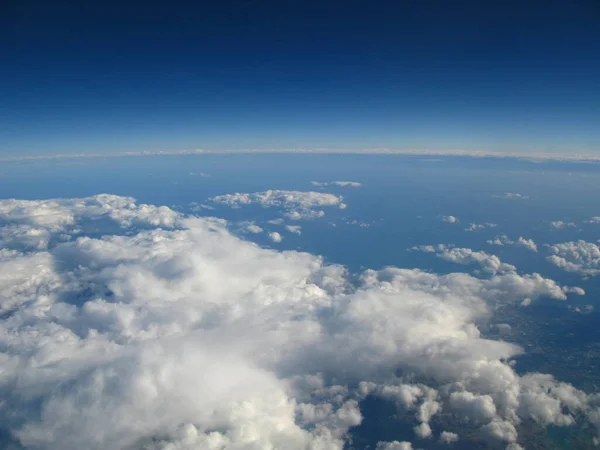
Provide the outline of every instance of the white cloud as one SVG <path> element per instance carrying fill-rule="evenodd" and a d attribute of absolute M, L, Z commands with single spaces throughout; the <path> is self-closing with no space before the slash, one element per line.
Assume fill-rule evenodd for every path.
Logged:
<path fill-rule="evenodd" d="M 520 445 L 518 443 L 512 442 L 514 443 L 510 443 L 506 446 L 506 450 L 524 450 L 524 448 Z"/>
<path fill-rule="evenodd" d="M 438 244 L 434 245 L 425 245 L 415 246 L 409 249 L 409 251 L 420 251 L 426 253 L 431 253 L 442 252 L 448 249 L 452 248 L 452 246 L 448 246 L 444 244 Z"/>
<path fill-rule="evenodd" d="M 501 195 L 495 195 L 493 196 L 497 198 L 512 199 L 527 199 L 530 197 L 521 194 L 519 193 L 514 193 L 508 192 Z"/>
<path fill-rule="evenodd" d="M 459 219 L 454 216 L 453 216 L 449 215 L 451 216 L 443 216 L 441 220 L 444 222 L 449 223 L 455 223 L 459 222 Z"/>
<path fill-rule="evenodd" d="M 264 229 L 256 224 L 256 223 L 249 221 L 245 222 L 242 222 L 238 223 L 238 230 L 242 233 L 260 234 L 260 233 L 264 232 Z"/>
<path fill-rule="evenodd" d="M 439 275 L 414 269 L 366 270 L 356 282 L 341 266 L 327 265 L 317 256 L 293 251 L 279 252 L 234 237 L 223 220 L 187 217 L 167 208 L 136 204 L 131 198 L 97 196 L 89 198 L 23 202 L 0 201 L 6 227 L 25 224 L 45 230 L 49 236 L 47 248 L 18 245 L 20 237 L 15 235 L 14 248 L 0 250 L 0 304 L 4 310 L 0 328 L 0 421 L 4 434 L 13 436 L 25 447 L 51 450 L 144 448 L 151 449 L 327 448 L 343 450 L 349 429 L 362 421 L 359 401 L 367 395 L 378 395 L 411 412 L 419 436 L 426 437 L 430 418 L 441 411 L 456 411 L 479 418 L 479 435 L 509 443 L 517 442 L 516 426 L 522 419 L 561 426 L 583 417 L 596 421 L 592 397 L 550 377 L 537 374 L 518 376 L 509 361 L 524 350 L 513 344 L 482 337 L 478 327 L 488 323 L 497 305 L 517 305 L 526 299 L 565 298 L 565 289 L 538 274 L 496 273 L 482 279 L 463 273 Z M 91 221 L 95 235 L 64 242 L 55 239 L 58 235 L 84 229 Z M 407 442 L 380 443 L 387 449 L 409 448 Z"/>
<path fill-rule="evenodd" d="M 362 185 L 361 183 L 353 181 L 334 181 L 322 182 L 312 181 L 311 184 L 315 186 L 324 187 L 333 185 L 341 187 L 361 187 Z"/>
<path fill-rule="evenodd" d="M 560 229 L 571 228 L 575 228 L 576 224 L 573 222 L 556 221 L 552 221 L 551 223 L 551 227 L 553 228 Z"/>
<path fill-rule="evenodd" d="M 590 219 L 591 220 L 586 221 L 586 223 L 590 223 L 595 224 L 600 223 L 600 216 L 595 216 Z"/>
<path fill-rule="evenodd" d="M 441 259 L 459 264 L 469 264 L 476 263 L 480 265 L 484 271 L 492 273 L 516 271 L 516 267 L 510 264 L 502 263 L 498 257 L 482 251 L 474 251 L 468 248 L 450 248 L 452 249 L 447 249 L 437 255 Z"/>
<path fill-rule="evenodd" d="M 119 157 L 124 156 L 146 156 L 159 155 L 163 156 L 174 155 L 230 154 L 335 154 L 375 154 L 398 155 L 433 156 L 453 156 L 477 158 L 506 158 L 538 162 L 543 161 L 568 161 L 580 163 L 594 163 L 600 161 L 600 156 L 578 153 L 567 154 L 532 152 L 505 152 L 478 150 L 414 149 L 380 148 L 345 149 L 339 148 L 274 148 L 272 149 L 212 149 L 197 149 L 162 151 L 150 151 L 146 150 L 137 152 L 128 151 L 128 152 L 93 154 L 78 154 L 28 155 L 0 157 L 0 161 L 12 161 L 33 160 Z M 439 158 L 432 159 L 428 158 L 420 161 L 439 161 Z"/>
<path fill-rule="evenodd" d="M 531 239 L 526 239 L 522 237 L 520 237 L 512 244 L 519 247 L 523 247 L 534 252 L 538 252 L 537 246 L 533 240 Z"/>
<path fill-rule="evenodd" d="M 81 233 L 81 227 L 93 228 L 103 221 L 108 222 L 117 227 L 124 228 L 135 226 L 165 227 L 170 228 L 176 226 L 179 220 L 179 214 L 167 207 L 142 204 L 136 204 L 134 198 L 104 194 L 82 199 L 72 199 L 31 201 L 11 199 L 0 201 L 0 222 L 4 224 L 0 230 L 0 245 L 9 247 L 32 248 L 42 249 L 47 247 L 51 238 L 56 238 L 65 233 L 72 235 Z M 94 219 L 92 223 L 86 219 Z"/>
<path fill-rule="evenodd" d="M 263 229 L 259 226 L 255 224 L 251 224 L 246 227 L 246 230 L 251 233 L 257 234 L 263 232 Z"/>
<path fill-rule="evenodd" d="M 488 423 L 488 424 L 482 427 L 485 436 L 494 441 L 499 440 L 509 443 L 514 443 L 517 438 L 517 431 L 514 424 L 509 421 L 496 418 Z"/>
<path fill-rule="evenodd" d="M 470 224 L 466 229 L 465 227 L 465 231 L 471 232 L 487 228 L 493 228 L 497 227 L 497 224 L 493 223 L 486 222 L 486 223 L 479 224 L 475 223 L 470 223 Z"/>
<path fill-rule="evenodd" d="M 500 246 L 508 245 L 518 247 L 522 247 L 537 253 L 538 249 L 536 243 L 531 239 L 527 239 L 520 236 L 516 241 L 511 239 L 505 235 L 500 235 L 492 240 L 487 240 L 486 242 L 491 245 L 495 245 Z"/>
<path fill-rule="evenodd" d="M 301 232 L 302 227 L 299 225 L 286 225 L 285 228 L 288 232 L 299 235 L 301 235 L 302 231 Z"/>
<path fill-rule="evenodd" d="M 545 292 L 548 297 L 560 300 L 566 300 L 566 294 L 585 295 L 585 291 L 580 287 L 558 286 L 553 280 L 545 278 L 536 273 L 522 276 L 516 273 L 516 267 L 510 264 L 504 263 L 495 255 L 492 255 L 482 251 L 477 251 L 467 248 L 457 248 L 443 244 L 425 245 L 412 247 L 408 251 L 420 251 L 426 253 L 435 253 L 438 258 L 454 263 L 467 265 L 470 264 L 477 264 L 481 266 L 483 271 L 496 276 L 490 280 L 495 282 L 502 279 L 504 283 L 519 285 L 523 288 L 527 286 L 526 290 L 533 293 L 540 289 Z M 523 296 L 524 305 L 531 304 L 532 298 L 528 295 Z"/>
<path fill-rule="evenodd" d="M 449 405 L 460 418 L 476 423 L 488 423 L 496 417 L 497 412 L 494 400 L 490 395 L 476 395 L 470 392 L 461 391 L 463 392 L 455 392 L 450 395 Z"/>
<path fill-rule="evenodd" d="M 283 239 L 282 235 L 280 233 L 276 232 L 269 232 L 268 235 L 270 240 L 274 242 L 275 243 L 280 243 Z"/>
<path fill-rule="evenodd" d="M 414 427 L 414 431 L 417 436 L 418 437 L 422 439 L 430 438 L 432 434 L 432 430 L 429 424 L 425 422 L 423 422 L 418 425 Z"/>
<path fill-rule="evenodd" d="M 376 450 L 413 450 L 412 443 L 407 441 L 393 441 L 391 442 L 379 442 L 377 445 Z"/>
<path fill-rule="evenodd" d="M 435 246 L 429 245 L 413 247 L 411 250 L 416 251 L 421 251 L 427 253 L 435 253 L 438 258 L 451 262 L 464 265 L 477 264 L 481 266 L 484 271 L 493 274 L 503 272 L 507 272 L 516 271 L 516 267 L 510 264 L 502 263 L 498 257 L 482 251 L 475 251 L 469 248 L 455 248 L 441 244 Z"/>
<path fill-rule="evenodd" d="M 442 431 L 439 439 L 441 443 L 446 444 L 450 444 L 458 441 L 459 438 L 458 434 L 451 432 L 446 431 Z"/>
<path fill-rule="evenodd" d="M 189 176 L 207 177 L 210 177 L 210 174 L 209 174 L 202 172 L 189 172 Z"/>
<path fill-rule="evenodd" d="M 547 260 L 558 267 L 568 272 L 572 272 L 580 274 L 584 276 L 596 276 L 600 274 L 600 247 L 596 244 L 582 240 L 574 241 L 556 244 L 547 246 L 552 254 Z"/>
<path fill-rule="evenodd" d="M 325 212 L 318 208 L 329 207 L 337 207 L 341 209 L 347 208 L 343 201 L 343 197 L 327 193 L 294 191 L 272 190 L 262 192 L 226 194 L 214 197 L 210 199 L 213 203 L 223 204 L 235 208 L 247 205 L 255 204 L 264 207 L 274 207 L 283 208 L 285 212 L 284 216 L 292 220 L 309 220 L 319 218 L 324 216 Z"/>
<path fill-rule="evenodd" d="M 355 225 L 361 228 L 368 228 L 372 225 L 371 224 L 367 222 L 354 219 L 352 220 L 350 220 L 346 221 L 346 224 L 349 225 Z"/>

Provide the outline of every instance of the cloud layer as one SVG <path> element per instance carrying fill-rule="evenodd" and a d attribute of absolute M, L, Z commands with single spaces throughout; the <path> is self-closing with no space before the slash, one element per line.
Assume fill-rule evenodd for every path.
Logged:
<path fill-rule="evenodd" d="M 138 204 L 131 198 L 104 195 L 82 199 L 35 201 L 0 201 L 3 240 L 11 247 L 0 251 L 0 291 L 3 319 L 1 323 L 0 422 L 5 432 L 26 447 L 45 449 L 268 449 L 343 449 L 350 428 L 362 422 L 361 401 L 371 395 L 394 403 L 400 412 L 412 413 L 415 438 L 433 438 L 447 444 L 461 439 L 459 423 L 468 421 L 480 437 L 498 445 L 517 444 L 519 423 L 530 419 L 541 425 L 569 426 L 577 419 L 600 423 L 597 399 L 543 374 L 517 375 L 509 361 L 523 350 L 513 344 L 483 338 L 478 327 L 489 320 L 496 305 L 520 304 L 527 299 L 564 299 L 569 291 L 536 274 L 522 276 L 514 270 L 493 270 L 484 280 L 462 273 L 439 275 L 412 269 L 367 270 L 354 281 L 341 266 L 324 264 L 321 258 L 306 253 L 269 250 L 230 235 L 223 220 L 184 216 L 165 207 Z M 442 412 L 456 418 L 456 426 L 438 429 L 434 418 Z M 413 447 L 409 441 L 381 442 L 377 448 L 397 449 Z M 452 249 L 448 255 L 463 255 L 462 249 Z"/>
<path fill-rule="evenodd" d="M 568 272 L 573 272 L 585 276 L 595 276 L 600 275 L 600 247 L 594 243 L 582 240 L 574 241 L 556 244 L 547 246 L 552 254 L 547 258 L 549 262 Z"/>
<path fill-rule="evenodd" d="M 521 236 L 516 240 L 512 240 L 507 236 L 503 234 L 496 237 L 492 240 L 485 241 L 490 245 L 505 246 L 509 246 L 522 247 L 534 252 L 538 252 L 537 244 L 531 239 L 527 239 Z"/>
<path fill-rule="evenodd" d="M 259 205 L 266 208 L 271 207 L 276 207 L 285 209 L 285 217 L 292 220 L 307 220 L 322 217 L 326 214 L 321 208 L 328 207 L 337 207 L 343 210 L 346 206 L 343 202 L 343 197 L 328 193 L 278 190 L 268 190 L 268 191 L 252 193 L 242 193 L 228 194 L 217 196 L 211 199 L 212 202 L 225 205 L 236 208 L 246 205 Z"/>
<path fill-rule="evenodd" d="M 332 186 L 332 185 L 340 187 L 361 187 L 362 185 L 361 183 L 353 181 L 330 181 L 322 182 L 312 181 L 311 183 L 312 185 L 321 187 Z"/>

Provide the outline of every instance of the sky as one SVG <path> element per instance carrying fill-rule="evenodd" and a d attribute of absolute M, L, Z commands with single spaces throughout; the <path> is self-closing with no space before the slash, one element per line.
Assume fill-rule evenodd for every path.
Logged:
<path fill-rule="evenodd" d="M 312 1 L 288 0 L 196 2 L 110 1 L 105 2 L 8 0 L 0 5 L 0 156 L 40 155 L 193 149 L 351 148 L 452 149 L 600 155 L 600 5 L 596 0 L 496 1 Z"/>

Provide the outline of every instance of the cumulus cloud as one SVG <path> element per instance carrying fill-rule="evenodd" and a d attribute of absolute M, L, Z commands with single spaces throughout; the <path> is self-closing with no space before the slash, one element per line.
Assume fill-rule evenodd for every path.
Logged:
<path fill-rule="evenodd" d="M 480 265 L 484 271 L 491 273 L 516 271 L 516 267 L 510 264 L 502 263 L 496 255 L 492 255 L 482 251 L 474 251 L 469 248 L 451 248 L 445 250 L 437 255 L 441 259 L 459 264 L 469 264 L 476 263 Z"/>
<path fill-rule="evenodd" d="M 455 392 L 450 395 L 449 401 L 449 405 L 456 413 L 460 418 L 477 423 L 488 423 L 496 417 L 497 413 L 496 406 L 493 398 L 489 395 L 476 395 L 470 392 Z"/>
<path fill-rule="evenodd" d="M 442 431 L 440 435 L 439 441 L 444 444 L 450 444 L 458 441 L 459 437 L 458 434 L 451 432 L 446 431 Z"/>
<path fill-rule="evenodd" d="M 577 225 L 573 222 L 557 221 L 552 221 L 550 225 L 551 225 L 551 227 L 556 229 L 575 228 L 576 226 Z"/>
<path fill-rule="evenodd" d="M 144 448 L 154 450 L 205 448 L 222 450 L 243 448 L 344 449 L 350 429 L 364 420 L 359 401 L 370 395 L 383 397 L 411 414 L 416 433 L 423 438 L 431 433 L 430 419 L 441 411 L 472 419 L 480 438 L 516 444 L 520 421 L 533 420 L 541 425 L 567 426 L 577 419 L 600 423 L 593 397 L 543 374 L 517 375 L 509 361 L 524 350 L 516 345 L 483 337 L 478 328 L 487 323 L 498 305 L 518 305 L 526 299 L 566 298 L 563 287 L 536 274 L 520 275 L 514 271 L 492 274 L 482 279 L 463 273 L 439 275 L 414 269 L 391 268 L 364 271 L 358 278 L 348 275 L 342 266 L 324 264 L 321 257 L 294 251 L 278 252 L 234 237 L 223 220 L 185 216 L 168 208 L 137 204 L 132 198 L 98 196 L 89 198 L 22 202 L 0 201 L 5 227 L 28 225 L 47 232 L 47 246 L 19 245 L 19 234 L 13 234 L 13 248 L 0 250 L 0 303 L 4 319 L 0 323 L 0 422 L 3 436 L 11 436 L 24 447 L 54 450 Z M 412 448 L 409 442 L 394 441 L 378 445 L 386 449 Z M 56 239 L 66 233 L 74 234 L 71 240 Z"/>
<path fill-rule="evenodd" d="M 425 422 L 423 422 L 418 425 L 414 427 L 414 429 L 415 433 L 418 438 L 425 439 L 431 437 L 432 433 L 432 430 L 429 424 Z"/>
<path fill-rule="evenodd" d="M 322 187 L 330 186 L 332 185 L 342 187 L 361 187 L 362 185 L 361 183 L 353 181 L 330 181 L 322 182 L 312 181 L 311 184 L 315 186 Z"/>
<path fill-rule="evenodd" d="M 49 244 L 51 239 L 60 239 L 65 235 L 71 236 L 80 234 L 87 229 L 91 230 L 99 225 L 108 223 L 116 227 L 125 228 L 133 226 L 176 227 L 179 217 L 176 212 L 164 206 L 159 207 L 145 204 L 136 204 L 134 198 L 103 194 L 88 198 L 80 199 L 46 200 L 36 202 L 12 199 L 0 201 L 0 223 L 4 224 L 0 230 L 0 245 L 8 247 L 45 249 Z"/>
<path fill-rule="evenodd" d="M 600 223 L 600 216 L 595 216 L 593 217 L 587 221 L 585 222 L 587 223 L 596 224 Z"/>
<path fill-rule="evenodd" d="M 508 246 L 522 247 L 534 252 L 538 252 L 537 244 L 531 239 L 527 239 L 521 236 L 516 240 L 511 240 L 508 236 L 504 235 L 500 235 L 491 240 L 487 240 L 486 242 L 491 245 L 503 246 L 507 245 Z"/>
<path fill-rule="evenodd" d="M 516 267 L 510 264 L 504 263 L 495 255 L 492 255 L 482 251 L 475 251 L 469 248 L 458 248 L 443 244 L 435 245 L 423 245 L 410 248 L 409 251 L 420 251 L 426 253 L 435 253 L 438 258 L 451 262 L 464 265 L 475 264 L 480 265 L 483 271 L 488 274 L 497 275 L 490 280 L 497 280 L 504 279 L 504 282 L 522 284 L 522 287 L 529 286 L 528 289 L 533 289 L 533 293 L 538 289 L 545 291 L 547 296 L 559 300 L 566 300 L 566 294 L 585 295 L 585 291 L 579 287 L 564 286 L 560 287 L 553 280 L 545 278 L 536 273 L 522 276 L 516 273 Z M 524 296 L 522 304 L 525 306 L 531 304 L 532 298 L 528 296 Z"/>
<path fill-rule="evenodd" d="M 407 441 L 393 441 L 391 442 L 379 442 L 377 445 L 376 450 L 413 450 L 412 443 Z"/>
<path fill-rule="evenodd" d="M 529 250 L 536 252 L 538 251 L 537 246 L 535 243 L 532 239 L 528 239 L 521 237 L 520 237 L 512 244 L 518 247 L 523 247 Z"/>
<path fill-rule="evenodd" d="M 242 222 L 240 225 L 240 230 L 243 232 L 255 234 L 259 234 L 263 232 L 263 228 L 259 226 L 253 222 Z"/>
<path fill-rule="evenodd" d="M 302 231 L 301 232 L 302 227 L 299 225 L 286 225 L 285 228 L 288 232 L 299 235 L 301 235 Z"/>
<path fill-rule="evenodd" d="M 497 198 L 510 199 L 527 199 L 530 197 L 517 193 L 508 192 L 500 195 L 495 195 L 493 196 Z"/>
<path fill-rule="evenodd" d="M 453 216 L 449 215 L 451 216 L 443 216 L 441 220 L 444 222 L 449 223 L 455 223 L 459 222 L 459 219 L 454 216 Z"/>
<path fill-rule="evenodd" d="M 493 228 L 497 227 L 497 224 L 493 223 L 486 222 L 486 223 L 479 224 L 475 223 L 470 223 L 468 227 L 464 229 L 466 230 L 464 231 L 471 232 L 487 228 Z"/>
<path fill-rule="evenodd" d="M 195 212 L 201 212 L 204 210 L 212 210 L 216 209 L 214 207 L 210 205 L 202 204 L 195 202 L 191 202 L 190 205 L 190 211 Z"/>
<path fill-rule="evenodd" d="M 547 260 L 558 267 L 568 272 L 577 273 L 584 276 L 596 276 L 600 274 L 600 247 L 594 243 L 582 240 L 574 241 L 556 244 L 547 246 L 549 250 L 552 254 L 546 258 Z"/>
<path fill-rule="evenodd" d="M 409 250 L 420 251 L 427 253 L 435 253 L 438 258 L 451 262 L 464 265 L 477 264 L 481 266 L 484 271 L 493 274 L 501 272 L 506 272 L 517 271 L 514 265 L 503 263 L 496 255 L 492 255 L 482 251 L 475 251 L 469 248 L 457 248 L 441 244 L 435 246 L 427 245 L 414 247 Z"/>
<path fill-rule="evenodd" d="M 269 232 L 268 235 L 270 240 L 274 242 L 275 243 L 280 243 L 283 239 L 282 235 L 280 233 L 276 232 Z"/>
<path fill-rule="evenodd" d="M 292 220 L 308 220 L 323 217 L 326 213 L 320 208 L 327 207 L 337 207 L 341 209 L 347 208 L 343 201 L 343 197 L 327 193 L 277 190 L 269 190 L 264 192 L 227 194 L 214 197 L 210 199 L 213 203 L 221 204 L 236 208 L 246 205 L 256 204 L 266 208 L 271 207 L 283 208 L 285 211 L 284 216 Z"/>

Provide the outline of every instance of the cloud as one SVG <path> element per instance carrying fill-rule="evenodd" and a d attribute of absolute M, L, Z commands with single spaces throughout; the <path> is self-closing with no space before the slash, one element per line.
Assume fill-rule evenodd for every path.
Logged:
<path fill-rule="evenodd" d="M 275 148 L 271 149 L 221 149 L 217 150 L 205 149 L 197 149 L 162 151 L 148 151 L 93 154 L 62 154 L 24 155 L 0 157 L 0 161 L 12 161 L 58 159 L 93 158 L 145 156 L 160 155 L 164 156 L 173 155 L 235 154 L 364 154 L 376 154 L 422 156 L 452 156 L 476 158 L 505 158 L 538 162 L 543 161 L 557 161 L 587 163 L 595 163 L 600 161 L 600 156 L 587 154 L 566 154 L 535 152 L 502 152 L 485 150 L 433 149 L 364 148 L 360 149 L 322 148 Z M 440 160 L 428 158 L 420 161 L 428 162 Z"/>
<path fill-rule="evenodd" d="M 573 222 L 556 221 L 552 221 L 551 223 L 551 227 L 553 228 L 560 229 L 571 228 L 575 228 L 576 226 L 577 225 Z"/>
<path fill-rule="evenodd" d="M 518 247 L 523 247 L 534 252 L 538 252 L 537 246 L 535 243 L 532 239 L 526 239 L 522 237 L 520 237 L 512 244 Z"/>
<path fill-rule="evenodd" d="M 72 236 L 80 234 L 87 229 L 93 230 L 103 223 L 124 229 L 132 226 L 145 227 L 175 227 L 180 219 L 178 213 L 164 206 L 159 207 L 145 204 L 136 204 L 134 198 L 104 194 L 82 199 L 45 200 L 36 202 L 12 199 L 0 201 L 0 221 L 3 225 L 0 231 L 0 245 L 11 248 L 30 248 L 45 249 L 49 244 L 51 239 L 64 239 L 64 235 Z"/>
<path fill-rule="evenodd" d="M 404 441 L 393 441 L 391 442 L 379 442 L 377 445 L 376 450 L 413 450 L 412 442 Z"/>
<path fill-rule="evenodd" d="M 509 192 L 499 195 L 495 195 L 492 197 L 507 199 L 521 199 L 526 200 L 524 199 L 529 199 L 529 197 L 521 194 L 519 193 L 514 193 Z"/>
<path fill-rule="evenodd" d="M 251 233 L 255 233 L 255 234 L 263 232 L 263 229 L 255 224 L 251 224 L 246 227 L 246 230 Z"/>
<path fill-rule="evenodd" d="M 348 225 L 357 226 L 360 228 L 370 228 L 372 224 L 367 222 L 354 219 L 352 220 L 347 220 L 345 223 Z"/>
<path fill-rule="evenodd" d="M 585 291 L 581 287 L 559 286 L 552 280 L 545 278 L 536 273 L 522 276 L 517 274 L 515 266 L 501 261 L 496 255 L 492 255 L 482 251 L 477 251 L 467 248 L 457 248 L 443 244 L 425 245 L 412 247 L 408 251 L 420 251 L 426 253 L 435 253 L 438 258 L 451 262 L 464 265 L 479 264 L 484 272 L 496 276 L 489 280 L 492 284 L 497 282 L 509 284 L 518 289 L 524 288 L 528 292 L 534 293 L 534 298 L 542 295 L 559 300 L 566 300 L 566 294 L 585 295 Z M 522 305 L 526 306 L 532 303 L 532 296 L 524 295 Z"/>
<path fill-rule="evenodd" d="M 463 416 L 475 417 L 477 437 L 516 444 L 519 422 L 532 419 L 540 425 L 568 426 L 574 420 L 600 423 L 600 413 L 593 397 L 543 374 L 518 375 L 509 362 L 524 350 L 511 343 L 484 338 L 478 329 L 488 323 L 498 306 L 510 307 L 529 299 L 566 299 L 565 288 L 537 274 L 521 275 L 512 270 L 479 278 L 463 273 L 440 275 L 413 269 L 387 268 L 350 276 L 342 266 L 325 264 L 319 256 L 293 251 L 278 252 L 240 239 L 229 232 L 225 221 L 212 218 L 188 217 L 164 207 L 137 204 L 133 199 L 113 196 L 22 202 L 0 201 L 5 227 L 29 224 L 47 233 L 47 246 L 39 247 L 20 244 L 21 235 L 13 234 L 12 248 L 0 250 L 0 303 L 4 319 L 0 323 L 0 422 L 3 436 L 11 436 L 25 447 L 51 450 L 148 448 L 152 450 L 207 448 L 223 450 L 244 448 L 343 449 L 349 438 L 349 431 L 364 419 L 359 403 L 368 396 L 379 396 L 408 412 L 419 436 L 427 437 L 431 419 L 444 410 L 449 425 Z M 384 448 L 402 448 L 411 444 L 398 441 L 379 444 Z M 73 233 L 71 240 L 57 239 L 65 233 Z"/>
<path fill-rule="evenodd" d="M 497 413 L 496 406 L 493 398 L 489 395 L 476 395 L 470 392 L 462 392 L 455 392 L 450 395 L 449 404 L 450 408 L 454 410 L 457 415 L 462 419 L 476 423 L 488 423 L 496 417 Z"/>
<path fill-rule="evenodd" d="M 547 260 L 558 267 L 568 272 L 577 273 L 584 276 L 596 276 L 600 274 L 600 247 L 596 244 L 582 240 L 574 241 L 556 244 L 547 246 L 552 255 L 548 256 Z"/>
<path fill-rule="evenodd" d="M 600 223 L 600 216 L 595 216 L 590 219 L 591 220 L 586 221 L 586 223 L 596 224 Z"/>
<path fill-rule="evenodd" d="M 276 232 L 269 232 L 268 235 L 270 240 L 274 242 L 275 243 L 280 243 L 283 239 L 282 235 L 280 233 Z"/>
<path fill-rule="evenodd" d="M 513 443 L 509 443 L 506 447 L 506 450 L 524 450 L 524 448 L 520 445 L 518 443 L 512 442 Z"/>
<path fill-rule="evenodd" d="M 311 184 L 315 186 L 323 187 L 335 185 L 335 186 L 344 187 L 361 187 L 362 185 L 361 183 L 353 181 L 334 181 L 322 182 L 312 181 Z"/>
<path fill-rule="evenodd" d="M 484 271 L 492 273 L 516 271 L 516 267 L 510 264 L 502 263 L 498 257 L 482 251 L 474 251 L 468 248 L 452 248 L 444 250 L 442 253 L 438 253 L 438 257 L 447 261 L 465 265 L 475 263 L 481 265 Z"/>
<path fill-rule="evenodd" d="M 324 216 L 325 212 L 318 208 L 329 207 L 337 207 L 341 209 L 347 208 L 343 201 L 343 197 L 327 193 L 294 191 L 272 190 L 254 193 L 243 193 L 227 194 L 214 197 L 210 199 L 212 202 L 225 205 L 236 208 L 246 205 L 256 204 L 266 208 L 271 207 L 283 208 L 285 211 L 284 216 L 292 220 L 307 220 L 319 218 Z"/>
<path fill-rule="evenodd" d="M 482 251 L 475 251 L 469 248 L 456 248 L 442 244 L 435 246 L 430 245 L 418 246 L 409 249 L 415 251 L 419 251 L 427 253 L 436 253 L 438 258 L 451 262 L 464 265 L 477 264 L 481 266 L 484 271 L 493 274 L 501 272 L 509 272 L 516 271 L 516 267 L 510 264 L 502 263 L 498 257 Z"/>
<path fill-rule="evenodd" d="M 465 231 L 471 232 L 487 228 L 493 228 L 497 227 L 497 224 L 493 223 L 486 222 L 486 223 L 479 224 L 475 223 L 470 223 L 470 224 L 466 229 L 465 227 Z"/>
<path fill-rule="evenodd" d="M 450 444 L 458 441 L 459 438 L 458 434 L 451 432 L 446 431 L 442 431 L 440 435 L 439 441 L 444 444 Z"/>
<path fill-rule="evenodd" d="M 302 231 L 301 232 L 302 227 L 299 225 L 287 225 L 286 224 L 285 229 L 291 233 L 299 235 L 301 235 Z"/>
<path fill-rule="evenodd" d="M 536 243 L 531 239 L 527 239 L 521 236 L 515 241 L 511 239 L 505 235 L 501 235 L 491 240 L 487 240 L 486 242 L 491 245 L 503 246 L 506 245 L 525 248 L 534 252 L 537 252 L 538 250 Z"/>
<path fill-rule="evenodd" d="M 417 437 L 423 439 L 429 438 L 432 434 L 432 430 L 429 424 L 425 422 L 423 422 L 418 425 L 414 427 L 414 431 Z"/>
<path fill-rule="evenodd" d="M 449 223 L 455 223 L 459 222 L 459 219 L 454 216 L 443 216 L 441 220 L 444 222 Z"/>
<path fill-rule="evenodd" d="M 190 205 L 190 211 L 195 212 L 201 212 L 204 210 L 213 210 L 216 209 L 212 206 L 204 204 L 200 204 L 196 202 L 191 202 Z"/>
<path fill-rule="evenodd" d="M 264 229 L 256 224 L 255 222 L 251 221 L 244 221 L 237 223 L 235 228 L 236 228 L 238 232 L 242 233 L 259 234 L 264 232 Z"/>

